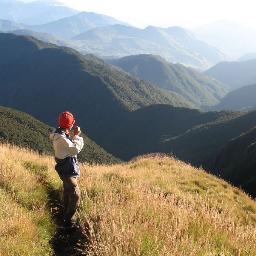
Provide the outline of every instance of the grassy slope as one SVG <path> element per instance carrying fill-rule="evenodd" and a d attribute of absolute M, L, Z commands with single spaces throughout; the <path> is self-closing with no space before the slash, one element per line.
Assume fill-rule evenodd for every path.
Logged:
<path fill-rule="evenodd" d="M 221 83 L 197 71 L 179 64 L 173 64 L 168 62 L 159 56 L 142 54 L 122 58 L 110 61 L 115 65 L 118 66 L 129 73 L 138 77 L 141 79 L 149 81 L 157 86 L 161 88 L 175 92 L 182 96 L 195 107 L 198 108 L 217 104 L 221 98 L 225 95 L 227 91 Z"/>
<path fill-rule="evenodd" d="M 8 108 L 0 107 L 0 142 L 7 142 L 24 147 L 26 147 L 37 151 L 43 153 L 53 154 L 52 143 L 49 138 L 49 134 L 52 128 L 29 115 L 25 113 Z M 110 163 L 118 161 L 116 158 L 109 154 L 94 142 L 87 136 L 83 134 L 85 145 L 80 155 L 80 160 L 85 161 L 91 163 L 95 162 L 98 163 Z"/>
<path fill-rule="evenodd" d="M 256 204 L 242 192 L 223 181 L 174 159 L 158 155 L 139 158 L 128 163 L 109 166 L 82 166 L 82 176 L 80 180 L 80 185 L 82 192 L 82 200 L 79 215 L 80 223 L 89 228 L 90 245 L 88 249 L 88 255 L 171 255 L 175 256 L 210 255 L 256 255 Z M 0 243 L 0 254 L 7 255 L 16 255 L 13 248 L 24 248 L 19 255 L 46 255 L 51 249 L 46 241 L 52 234 L 49 227 L 54 227 L 48 217 L 49 211 L 43 202 L 47 197 L 40 181 L 45 180 L 58 192 L 60 184 L 53 169 L 53 162 L 51 158 L 41 156 L 2 144 L 0 157 L 1 165 L 1 184 L 0 182 L 1 192 L 0 201 L 4 197 L 4 207 L 10 210 L 11 214 L 17 214 L 14 209 L 19 208 L 17 212 L 21 212 L 21 220 L 25 220 L 32 226 L 28 229 L 25 222 L 20 221 L 14 222 L 16 232 L 8 232 L 7 225 L 3 218 L 0 219 L 0 232 L 7 232 L 1 239 L 10 243 Z M 38 251 L 43 249 L 43 253 L 32 253 L 32 249 L 26 245 L 36 245 Z M 39 179 L 39 172 L 45 174 Z M 45 232 L 43 238 L 41 234 L 42 228 Z M 41 227 L 38 223 L 46 223 Z M 32 204 L 33 208 L 26 206 Z M 35 236 L 31 236 L 32 231 Z"/>

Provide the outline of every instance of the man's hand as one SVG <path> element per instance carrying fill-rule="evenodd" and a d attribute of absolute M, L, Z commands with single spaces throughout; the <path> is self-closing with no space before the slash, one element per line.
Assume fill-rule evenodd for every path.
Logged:
<path fill-rule="evenodd" d="M 81 134 L 81 130 L 79 126 L 75 126 L 74 129 L 74 135 L 80 135 Z"/>

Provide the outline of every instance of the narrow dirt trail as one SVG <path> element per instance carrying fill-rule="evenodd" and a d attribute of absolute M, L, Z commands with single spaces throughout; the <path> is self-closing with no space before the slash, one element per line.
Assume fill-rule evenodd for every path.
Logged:
<path fill-rule="evenodd" d="M 53 256 L 82 256 L 87 255 L 87 250 L 89 242 L 87 233 L 80 225 L 70 231 L 62 226 L 62 214 L 63 210 L 61 198 L 61 191 L 54 190 L 48 182 L 46 185 L 48 193 L 48 206 L 51 212 L 52 218 L 57 228 L 54 235 L 50 241 L 52 247 L 54 252 Z"/>

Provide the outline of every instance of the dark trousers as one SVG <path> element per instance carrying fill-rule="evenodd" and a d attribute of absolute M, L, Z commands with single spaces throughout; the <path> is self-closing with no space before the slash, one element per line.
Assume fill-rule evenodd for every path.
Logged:
<path fill-rule="evenodd" d="M 61 178 L 63 182 L 63 194 L 64 214 L 64 220 L 68 222 L 74 220 L 74 216 L 79 205 L 80 201 L 80 190 L 78 184 L 78 178 L 76 177 L 61 177 Z"/>

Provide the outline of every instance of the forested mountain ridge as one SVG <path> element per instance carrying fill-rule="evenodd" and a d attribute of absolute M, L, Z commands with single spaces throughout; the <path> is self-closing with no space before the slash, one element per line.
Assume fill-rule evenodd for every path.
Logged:
<path fill-rule="evenodd" d="M 109 60 L 107 61 L 121 68 L 131 74 L 141 79 L 149 81 L 160 88 L 175 92 L 182 96 L 196 108 L 203 108 L 206 106 L 216 105 L 227 92 L 227 90 L 225 86 L 216 80 L 192 69 L 179 64 L 173 64 L 168 62 L 160 56 L 152 55 L 143 54 L 139 55 L 128 56 L 118 59 Z"/>

